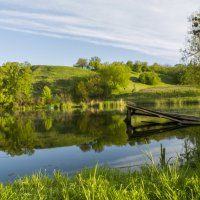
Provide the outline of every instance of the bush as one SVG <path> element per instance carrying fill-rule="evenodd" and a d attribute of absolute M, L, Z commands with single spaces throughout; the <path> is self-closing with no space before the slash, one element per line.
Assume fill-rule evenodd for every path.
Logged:
<path fill-rule="evenodd" d="M 95 76 L 90 76 L 86 78 L 82 78 L 75 81 L 74 86 L 72 89 L 72 94 L 75 102 L 76 100 L 76 102 L 85 101 L 83 102 L 93 99 L 105 99 L 105 98 L 110 96 L 111 94 L 111 90 L 109 86 L 103 81 L 102 80 L 99 75 L 93 75 Z"/>
<path fill-rule="evenodd" d="M 140 82 L 144 84 L 153 85 L 158 84 L 160 82 L 160 78 L 159 77 L 156 73 L 150 72 L 145 72 L 141 74 L 140 73 L 139 80 Z"/>

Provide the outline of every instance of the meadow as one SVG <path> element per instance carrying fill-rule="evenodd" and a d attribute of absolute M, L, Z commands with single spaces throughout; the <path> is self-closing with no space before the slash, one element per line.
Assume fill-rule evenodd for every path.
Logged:
<path fill-rule="evenodd" d="M 122 100 L 127 101 L 133 101 L 139 104 L 142 104 L 147 102 L 156 105 L 170 104 L 183 105 L 189 103 L 200 104 L 200 88 L 195 86 L 185 85 L 181 85 L 175 84 L 175 81 L 173 77 L 168 75 L 163 74 L 159 74 L 160 79 L 161 81 L 155 85 L 151 85 L 143 84 L 138 81 L 139 73 L 131 72 L 131 78 L 125 88 L 123 87 L 113 90 L 112 95 L 103 102 L 101 101 L 90 101 L 89 104 L 83 103 L 80 105 L 83 107 L 89 107 L 95 105 L 98 107 L 112 107 L 113 102 Z M 50 88 L 53 94 L 64 93 L 70 96 L 70 91 L 73 86 L 74 82 L 77 78 L 90 76 L 96 72 L 92 71 L 79 68 L 62 66 L 33 66 L 34 90 L 34 96 L 40 96 L 43 88 L 46 84 Z M 73 106 L 77 104 L 66 105 L 66 108 Z"/>

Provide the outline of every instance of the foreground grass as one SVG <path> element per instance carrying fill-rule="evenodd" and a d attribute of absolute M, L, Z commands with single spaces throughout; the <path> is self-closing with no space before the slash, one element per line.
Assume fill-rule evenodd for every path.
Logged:
<path fill-rule="evenodd" d="M 83 171 L 71 178 L 55 171 L 54 175 L 50 178 L 45 175 L 38 174 L 31 177 L 26 177 L 6 185 L 0 184 L 0 199 L 75 199 L 79 200 L 83 199 L 91 200 L 110 199 L 118 200 L 129 199 L 153 199 L 151 200 L 162 199 L 164 200 L 169 199 L 200 199 L 200 181 L 199 177 L 200 173 L 200 167 L 197 167 L 196 170 L 186 169 L 181 169 L 176 166 L 174 167 L 169 166 L 165 168 L 160 168 L 153 165 L 152 166 L 143 168 L 139 171 L 131 172 L 123 172 L 118 170 L 106 168 L 98 168 Z"/>

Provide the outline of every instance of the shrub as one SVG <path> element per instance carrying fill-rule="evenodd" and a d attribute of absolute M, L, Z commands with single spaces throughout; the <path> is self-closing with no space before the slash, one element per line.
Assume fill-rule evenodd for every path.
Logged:
<path fill-rule="evenodd" d="M 153 85 L 158 84 L 160 82 L 160 78 L 159 77 L 156 73 L 152 72 L 142 72 L 144 73 L 140 74 L 139 79 L 140 82 L 144 84 Z"/>
<path fill-rule="evenodd" d="M 107 83 L 104 82 L 99 75 L 93 75 L 95 76 L 90 76 L 86 78 L 82 78 L 78 80 L 75 81 L 74 86 L 72 89 L 72 93 L 74 100 L 79 102 L 81 101 L 85 101 L 83 102 L 93 99 L 103 99 L 110 96 L 111 92 L 111 90 Z"/>

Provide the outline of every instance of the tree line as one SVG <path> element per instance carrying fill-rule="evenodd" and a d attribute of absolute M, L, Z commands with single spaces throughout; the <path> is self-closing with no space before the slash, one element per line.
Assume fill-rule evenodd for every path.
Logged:
<path fill-rule="evenodd" d="M 79 58 L 73 66 L 80 68 L 93 71 L 94 73 L 86 77 L 77 77 L 73 79 L 73 85 L 69 91 L 72 101 L 80 102 L 81 101 L 88 101 L 92 99 L 105 99 L 110 97 L 114 90 L 126 88 L 131 79 L 131 77 L 135 72 L 138 76 L 138 79 L 133 81 L 138 81 L 142 83 L 152 85 L 160 83 L 160 74 L 171 76 L 176 84 L 195 85 L 200 85 L 200 11 L 193 14 L 190 18 L 190 29 L 185 49 L 182 50 L 182 59 L 184 60 L 184 64 L 178 64 L 174 66 L 161 65 L 156 63 L 150 66 L 147 62 L 133 61 L 122 62 L 102 63 L 101 59 L 97 56 L 93 57 L 89 60 L 84 58 Z M 45 85 L 39 97 L 34 96 L 33 91 L 34 93 L 33 66 L 29 63 L 8 62 L 0 66 L 0 108 L 12 109 L 16 107 L 21 107 L 33 105 L 46 105 L 51 104 L 53 101 L 62 102 L 62 94 L 52 94 L 51 88 Z"/>
<path fill-rule="evenodd" d="M 0 107 L 10 110 L 14 108 L 25 107 L 36 105 L 41 107 L 55 103 L 64 103 L 65 101 L 84 102 L 92 100 L 104 100 L 110 98 L 113 92 L 118 90 L 120 91 L 125 90 L 128 85 L 132 81 L 132 83 L 139 82 L 146 84 L 153 85 L 160 83 L 160 75 L 163 74 L 174 78 L 175 84 L 200 85 L 199 73 L 199 66 L 194 64 L 184 65 L 180 64 L 173 66 L 165 66 L 157 64 L 149 65 L 145 62 L 135 62 L 129 61 L 125 63 L 121 62 L 105 63 L 93 62 L 90 67 L 85 68 L 85 70 L 91 70 L 95 72 L 87 76 L 73 78 L 70 90 L 62 91 L 58 94 L 52 94 L 52 88 L 45 84 L 40 94 L 35 95 L 34 92 L 33 66 L 28 63 L 9 62 L 0 66 Z M 70 97 L 69 99 L 62 98 L 62 92 L 67 92 Z M 137 74 L 138 78 L 133 80 L 131 78 L 133 74 Z M 75 67 L 78 67 L 77 62 Z M 84 68 L 81 65 L 80 68 Z"/>

